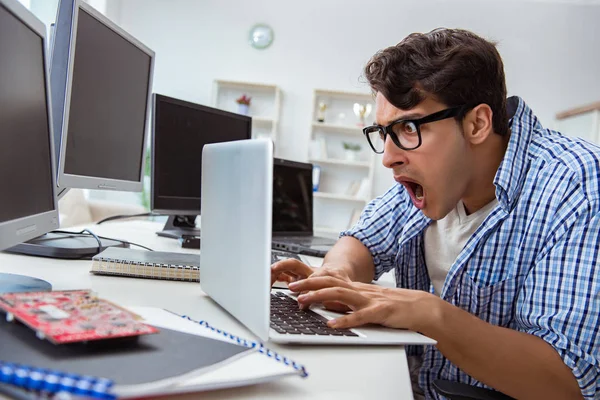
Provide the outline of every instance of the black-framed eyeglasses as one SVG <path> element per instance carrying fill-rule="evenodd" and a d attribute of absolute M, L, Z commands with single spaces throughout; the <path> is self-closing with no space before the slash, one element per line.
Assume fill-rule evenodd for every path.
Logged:
<path fill-rule="evenodd" d="M 366 127 L 362 130 L 375 154 L 380 154 L 384 152 L 386 136 L 390 137 L 396 146 L 404 150 L 413 150 L 419 147 L 422 143 L 420 125 L 458 116 L 469 108 L 464 105 L 462 106 L 452 107 L 423 117 L 418 119 L 403 119 L 397 120 L 386 126 L 375 125 Z"/>

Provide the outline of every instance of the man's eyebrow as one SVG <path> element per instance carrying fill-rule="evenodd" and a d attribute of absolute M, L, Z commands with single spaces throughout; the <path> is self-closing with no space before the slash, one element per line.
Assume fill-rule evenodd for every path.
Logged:
<path fill-rule="evenodd" d="M 411 114 L 407 114 L 401 117 L 396 118 L 388 121 L 384 124 L 378 124 L 376 120 L 374 123 L 374 125 L 382 126 L 386 126 L 394 122 L 401 120 L 414 120 L 422 118 L 424 116 L 420 113 L 415 113 Z"/>

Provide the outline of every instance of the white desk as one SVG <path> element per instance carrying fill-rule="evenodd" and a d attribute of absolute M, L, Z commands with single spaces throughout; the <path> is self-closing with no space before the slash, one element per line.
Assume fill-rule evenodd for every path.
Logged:
<path fill-rule="evenodd" d="M 309 378 L 290 377 L 271 383 L 233 389 L 221 390 L 202 394 L 203 399 L 237 398 L 242 399 L 367 399 L 413 399 L 404 349 L 399 346 L 286 346 L 269 344 L 270 347 L 306 366 L 309 373 Z M 203 319 L 220 328 L 244 337 L 255 338 L 246 329 L 205 295 L 197 283 L 179 282 L 119 277 L 97 276 L 90 274 L 91 261 L 77 261 L 49 259 L 16 255 L 0 252 L 0 272 L 14 273 L 36 277 L 50 282 L 55 290 L 92 289 L 101 297 L 123 305 L 159 307 L 197 319 Z M 130 221 L 109 223 L 88 227 L 98 235 L 117 238 L 141 244 L 156 250 L 195 253 L 199 250 L 181 249 L 177 241 L 156 236 L 155 231 L 162 229 L 162 224 L 148 221 Z M 176 398 L 187 399 L 198 398 L 199 394 L 187 394 Z"/>

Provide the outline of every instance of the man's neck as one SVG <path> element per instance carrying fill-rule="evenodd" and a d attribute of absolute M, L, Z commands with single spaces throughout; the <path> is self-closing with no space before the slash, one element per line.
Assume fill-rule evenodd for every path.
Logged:
<path fill-rule="evenodd" d="M 467 214 L 472 214 L 485 206 L 495 199 L 495 190 L 494 179 L 500 165 L 504 157 L 509 140 L 510 135 L 502 136 L 494 133 L 477 151 L 475 158 L 474 169 L 474 173 L 465 195 L 462 199 Z"/>

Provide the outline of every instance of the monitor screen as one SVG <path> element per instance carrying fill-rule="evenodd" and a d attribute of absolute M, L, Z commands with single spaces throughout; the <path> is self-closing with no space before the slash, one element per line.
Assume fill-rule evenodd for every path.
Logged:
<path fill-rule="evenodd" d="M 273 173 L 273 214 L 272 219 L 273 223 L 272 232 L 278 234 L 313 233 L 313 204 L 312 181 L 312 165 L 307 163 L 303 163 L 279 159 L 275 159 Z"/>
<path fill-rule="evenodd" d="M 109 24 L 99 16 L 92 15 L 83 4 L 79 4 L 74 54 L 72 62 L 72 74 L 69 106 L 67 116 L 67 130 L 63 172 L 71 175 L 123 181 L 141 182 L 150 87 L 151 83 L 153 53 L 149 52 L 133 42 L 122 32 Z M 129 189 L 116 187 L 121 190 Z"/>
<path fill-rule="evenodd" d="M 201 160 L 202 150 L 205 144 L 247 139 L 251 139 L 251 118 L 249 117 L 212 108 L 160 95 L 155 95 L 154 104 L 153 129 L 152 210 L 168 214 L 186 213 L 197 216 L 200 212 L 201 196 Z"/>
<path fill-rule="evenodd" d="M 43 38 L 0 4 L 0 185 L 0 225 L 4 222 L 55 210 L 55 203 L 53 187 L 51 146 L 45 75 Z"/>

